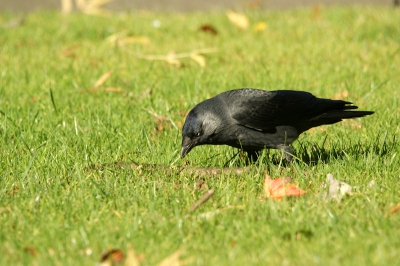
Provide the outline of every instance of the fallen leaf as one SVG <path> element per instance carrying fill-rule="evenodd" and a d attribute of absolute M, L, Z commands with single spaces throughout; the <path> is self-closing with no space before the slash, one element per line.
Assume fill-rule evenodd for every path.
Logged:
<path fill-rule="evenodd" d="M 251 9 L 258 9 L 262 7 L 262 2 L 259 0 L 252 0 L 254 1 L 250 1 L 249 4 L 248 4 Z"/>
<path fill-rule="evenodd" d="M 102 256 L 100 260 L 101 266 L 110 266 L 114 264 L 115 263 L 121 263 L 123 260 L 123 254 L 122 250 L 118 249 L 110 249 L 112 250 L 108 250 L 103 253 Z"/>
<path fill-rule="evenodd" d="M 162 24 L 161 21 L 156 19 L 157 20 L 153 20 L 152 23 L 151 23 L 154 28 L 160 28 Z"/>
<path fill-rule="evenodd" d="M 178 249 L 172 254 L 164 259 L 159 263 L 156 265 L 161 266 L 172 266 L 176 265 L 177 266 L 181 265 L 180 262 L 179 258 L 182 252 L 180 249 Z"/>
<path fill-rule="evenodd" d="M 126 260 L 125 261 L 124 266 L 138 266 L 140 265 L 140 261 L 138 257 L 136 255 L 131 245 L 128 245 L 127 252 Z"/>
<path fill-rule="evenodd" d="M 157 264 L 157 266 L 181 266 L 189 264 L 193 262 L 193 260 L 192 258 L 188 258 L 184 260 L 181 260 L 180 258 L 182 251 L 183 250 L 179 249 L 174 252 L 174 253 L 167 257 Z"/>
<path fill-rule="evenodd" d="M 396 214 L 400 213 L 400 204 L 398 204 L 390 208 L 390 213 L 392 214 Z"/>
<path fill-rule="evenodd" d="M 109 36 L 104 40 L 108 43 L 109 43 L 113 45 L 118 44 L 118 45 L 133 44 L 139 43 L 142 44 L 146 44 L 150 43 L 150 39 L 148 37 L 144 36 L 126 36 L 129 34 L 125 31 L 120 31 Z"/>
<path fill-rule="evenodd" d="M 77 0 L 76 3 L 77 6 L 80 11 L 86 14 L 93 15 L 103 15 L 108 13 L 108 10 L 101 8 L 108 3 L 112 2 L 114 0 Z"/>
<path fill-rule="evenodd" d="M 95 83 L 94 86 L 96 88 L 103 84 L 111 75 L 113 73 L 112 69 L 111 71 L 109 71 L 101 76 Z"/>
<path fill-rule="evenodd" d="M 283 197 L 294 196 L 300 196 L 307 193 L 306 191 L 299 188 L 294 184 L 292 183 L 288 183 L 292 180 L 288 177 L 283 178 L 285 179 L 277 178 L 272 180 L 268 174 L 265 176 L 264 183 L 264 193 L 266 197 L 275 200 L 279 200 L 283 198 Z"/>
<path fill-rule="evenodd" d="M 73 4 L 72 0 L 61 0 L 61 13 L 65 14 L 69 14 L 71 13 L 73 8 Z"/>
<path fill-rule="evenodd" d="M 344 182 L 341 182 L 335 179 L 333 175 L 329 173 L 327 176 L 325 185 L 328 186 L 328 192 L 327 192 L 323 195 L 323 199 L 327 201 L 330 200 L 337 200 L 339 203 L 343 197 L 347 194 L 351 194 L 352 188 L 353 187 Z"/>
<path fill-rule="evenodd" d="M 267 23 L 265 22 L 260 22 L 256 24 L 254 30 L 257 32 L 261 32 L 265 30 L 267 26 Z"/>
<path fill-rule="evenodd" d="M 166 60 L 165 60 L 168 64 L 178 67 L 180 67 L 182 64 L 178 58 L 177 58 L 175 53 L 173 52 L 170 53 L 166 56 Z"/>
<path fill-rule="evenodd" d="M 87 247 L 85 250 L 85 254 L 88 256 L 92 255 L 93 251 L 90 247 Z"/>
<path fill-rule="evenodd" d="M 319 5 L 315 5 L 314 7 L 313 5 L 311 16 L 312 19 L 316 20 L 320 19 L 321 15 L 321 9 Z"/>
<path fill-rule="evenodd" d="M 127 37 L 119 39 L 118 38 L 118 43 L 119 45 L 132 44 L 138 44 L 136 43 L 144 44 L 148 44 L 150 43 L 150 39 L 148 37 L 144 36 L 130 36 L 132 37 Z"/>
<path fill-rule="evenodd" d="M 164 128 L 162 122 L 158 123 L 160 124 L 157 124 L 155 128 L 157 132 L 159 132 L 163 131 Z"/>
<path fill-rule="evenodd" d="M 14 186 L 12 191 L 10 193 L 11 196 L 15 196 L 19 190 L 20 190 L 18 186 Z"/>
<path fill-rule="evenodd" d="M 127 36 L 127 32 L 125 31 L 119 31 L 121 32 L 117 32 L 107 37 L 105 40 L 107 43 L 113 44 L 117 43 L 119 39 L 124 38 Z"/>
<path fill-rule="evenodd" d="M 38 252 L 36 248 L 30 247 L 26 247 L 22 250 L 27 253 L 34 257 L 36 257 L 36 256 Z"/>
<path fill-rule="evenodd" d="M 217 35 L 218 33 L 214 26 L 207 24 L 205 24 L 203 25 L 199 28 L 200 31 L 208 33 L 212 35 Z"/>
<path fill-rule="evenodd" d="M 217 52 L 216 51 L 216 49 L 210 48 L 206 48 L 204 49 L 200 49 L 185 53 L 174 53 L 172 52 L 166 55 L 144 55 L 137 53 L 133 53 L 135 57 L 147 60 L 154 60 L 165 61 L 169 64 L 179 67 L 182 65 L 181 61 L 178 59 L 187 58 L 192 58 L 194 61 L 193 56 L 195 55 L 199 56 L 204 54 Z M 199 62 L 198 61 L 199 64 L 202 59 L 196 58 Z"/>
<path fill-rule="evenodd" d="M 249 21 L 247 17 L 244 14 L 238 13 L 231 11 L 227 11 L 226 14 L 231 23 L 241 29 L 247 29 L 249 26 Z"/>
<path fill-rule="evenodd" d="M 66 57 L 75 58 L 76 56 L 75 52 L 73 51 L 81 45 L 76 44 L 74 45 L 68 47 L 64 50 L 63 50 L 62 54 Z"/>
<path fill-rule="evenodd" d="M 341 92 L 340 92 L 333 95 L 332 98 L 332 99 L 337 100 L 342 100 L 348 97 L 349 96 L 349 92 L 346 90 Z"/>
<path fill-rule="evenodd" d="M 203 180 L 198 180 L 194 185 L 194 189 L 197 190 L 207 190 L 209 189 L 207 183 Z"/>
<path fill-rule="evenodd" d="M 204 57 L 205 56 L 202 56 L 197 54 L 193 54 L 189 57 L 193 60 L 198 63 L 201 67 L 205 67 L 206 63 L 206 61 Z"/>

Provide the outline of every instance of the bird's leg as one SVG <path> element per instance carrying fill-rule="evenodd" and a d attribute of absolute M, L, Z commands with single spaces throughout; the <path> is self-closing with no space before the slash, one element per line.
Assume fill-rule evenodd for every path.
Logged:
<path fill-rule="evenodd" d="M 276 148 L 279 150 L 284 154 L 286 160 L 291 163 L 292 161 L 293 163 L 293 157 L 295 154 L 293 148 L 288 145 L 280 145 Z"/>
<path fill-rule="evenodd" d="M 259 152 L 257 151 L 251 150 L 253 151 L 246 151 L 249 159 L 250 161 L 250 162 L 254 163 L 257 162 L 257 161 L 259 157 Z"/>

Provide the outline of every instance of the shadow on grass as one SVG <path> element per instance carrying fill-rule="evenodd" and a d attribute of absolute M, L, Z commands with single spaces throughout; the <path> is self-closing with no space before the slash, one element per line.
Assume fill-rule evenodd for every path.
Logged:
<path fill-rule="evenodd" d="M 328 163 L 332 161 L 339 160 L 346 158 L 351 158 L 355 159 L 364 158 L 371 155 L 382 157 L 394 151 L 399 145 L 398 141 L 394 135 L 389 140 L 385 134 L 382 138 L 379 134 L 372 143 L 366 143 L 360 140 L 356 143 L 351 143 L 350 141 L 346 143 L 340 140 L 332 144 L 330 144 L 328 148 L 325 148 L 325 141 L 320 145 L 309 142 L 299 142 L 299 147 L 296 151 L 296 159 L 308 165 L 316 165 L 319 163 Z M 273 163 L 280 163 L 280 158 L 275 158 Z"/>
<path fill-rule="evenodd" d="M 251 171 L 251 165 L 266 166 L 279 165 L 284 167 L 292 164 L 285 160 L 283 154 L 269 150 L 264 150 L 260 155 L 259 160 L 254 163 L 250 162 L 246 155 L 240 151 L 235 153 L 225 162 L 223 167 L 206 167 L 190 166 L 186 165 L 182 166 L 173 166 L 131 162 L 117 162 L 92 165 L 84 170 L 98 170 L 102 171 L 108 168 L 124 168 L 136 171 L 153 171 L 157 169 L 173 173 L 181 173 L 198 176 L 218 176 L 224 172 L 239 175 Z M 334 143 L 329 145 L 329 148 L 325 148 L 326 138 L 320 145 L 310 142 L 303 142 L 299 141 L 299 147 L 295 151 L 297 156 L 293 158 L 295 163 L 302 163 L 311 166 L 321 163 L 327 164 L 331 162 L 348 158 L 354 159 L 365 158 L 372 155 L 382 157 L 393 152 L 399 145 L 395 136 L 389 140 L 385 134 L 382 138 L 379 134 L 373 143 L 367 143 L 360 141 L 353 143 L 350 142 L 344 143 L 340 140 Z"/>

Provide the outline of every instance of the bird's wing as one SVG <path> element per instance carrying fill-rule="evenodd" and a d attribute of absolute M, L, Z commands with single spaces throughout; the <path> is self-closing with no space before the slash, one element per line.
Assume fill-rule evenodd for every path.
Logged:
<path fill-rule="evenodd" d="M 297 121 L 313 115 L 315 107 L 315 103 L 317 98 L 310 93 L 297 91 L 268 91 L 246 89 L 234 91 L 228 98 L 229 102 L 228 104 L 231 115 L 239 124 L 256 130 L 271 132 L 275 132 L 276 126 L 283 125 L 295 125 Z"/>

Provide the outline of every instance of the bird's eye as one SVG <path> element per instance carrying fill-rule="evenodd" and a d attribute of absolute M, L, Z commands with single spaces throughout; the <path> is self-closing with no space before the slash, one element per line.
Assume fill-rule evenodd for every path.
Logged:
<path fill-rule="evenodd" d="M 194 135 L 198 137 L 202 134 L 199 132 L 198 132 Z"/>

